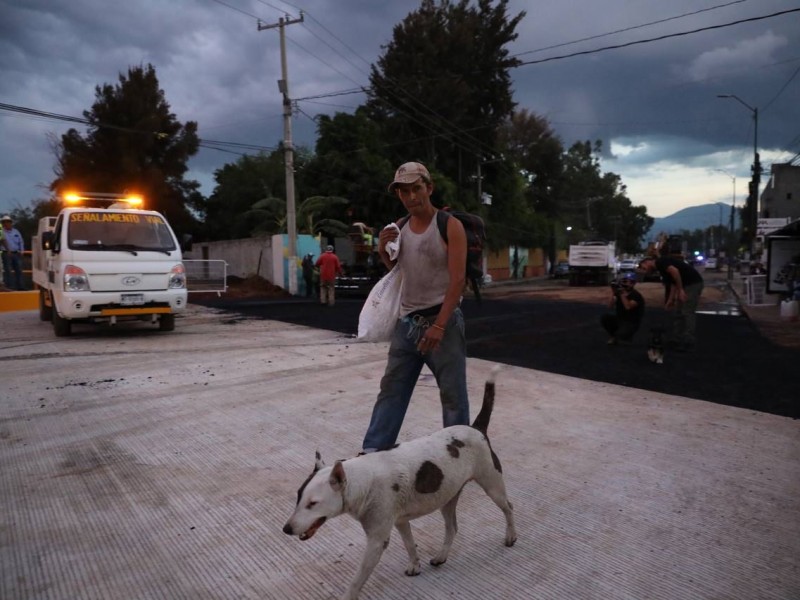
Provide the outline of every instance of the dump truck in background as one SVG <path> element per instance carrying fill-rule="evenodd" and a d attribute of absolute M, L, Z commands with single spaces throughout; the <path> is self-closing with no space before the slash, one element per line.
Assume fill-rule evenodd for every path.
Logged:
<path fill-rule="evenodd" d="M 149 321 L 163 331 L 172 331 L 175 326 L 175 315 L 185 310 L 187 303 L 186 275 L 181 252 L 190 250 L 191 240 L 188 236 L 181 245 L 165 218 L 158 212 L 140 209 L 141 199 L 110 194 L 85 194 L 65 196 L 66 207 L 55 217 L 45 217 L 40 220 L 32 245 L 32 262 L 33 280 L 39 291 L 40 320 L 52 322 L 55 334 L 60 337 L 71 335 L 72 322 L 107 323 L 112 325 L 125 320 Z"/>
<path fill-rule="evenodd" d="M 570 245 L 568 258 L 569 266 L 569 286 L 607 285 L 613 280 L 616 260 L 615 242 L 610 243 L 603 241 L 588 241 L 575 245 Z"/>
<path fill-rule="evenodd" d="M 378 238 L 373 228 L 361 222 L 354 222 L 348 229 L 347 238 L 335 238 L 335 250 L 342 264 L 343 274 L 337 278 L 335 286 L 337 292 L 347 295 L 364 296 L 368 295 L 373 286 L 388 272 L 380 257 L 377 248 Z"/>

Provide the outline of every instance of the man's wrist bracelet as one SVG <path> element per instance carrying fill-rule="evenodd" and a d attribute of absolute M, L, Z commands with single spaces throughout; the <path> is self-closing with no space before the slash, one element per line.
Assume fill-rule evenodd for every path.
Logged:
<path fill-rule="evenodd" d="M 432 327 L 441 330 L 443 333 L 445 330 L 445 328 L 435 323 L 430 326 Z"/>

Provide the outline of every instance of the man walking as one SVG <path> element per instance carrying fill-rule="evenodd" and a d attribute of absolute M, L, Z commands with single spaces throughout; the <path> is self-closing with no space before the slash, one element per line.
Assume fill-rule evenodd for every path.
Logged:
<path fill-rule="evenodd" d="M 684 352 L 693 350 L 696 340 L 696 312 L 704 285 L 703 278 L 695 269 L 680 258 L 667 255 L 657 257 L 649 256 L 640 262 L 639 268 L 645 273 L 659 272 L 665 289 L 665 309 L 673 312 L 673 336 L 672 341 L 675 350 Z"/>
<path fill-rule="evenodd" d="M 446 218 L 447 243 L 439 232 L 437 212 L 430 199 L 434 186 L 427 168 L 418 162 L 408 162 L 399 167 L 388 190 L 400 200 L 409 215 L 403 223 L 399 253 L 394 261 L 390 259 L 386 246 L 400 235 L 397 228 L 384 228 L 379 235 L 379 255 L 388 269 L 400 269 L 402 280 L 400 319 L 396 323 L 390 344 L 387 366 L 380 384 L 380 390 L 362 446 L 364 453 L 391 448 L 396 442 L 415 386 L 423 365 L 427 365 L 435 376 L 440 392 L 443 427 L 469 423 L 469 407 L 466 382 L 466 347 L 463 316 L 459 306 L 465 282 L 467 247 L 464 227 L 457 218 Z"/>
<path fill-rule="evenodd" d="M 328 245 L 325 252 L 317 259 L 315 265 L 320 268 L 320 301 L 322 305 L 334 306 L 335 302 L 335 284 L 336 276 L 342 274 L 341 264 L 338 258 L 334 252 L 333 246 Z"/>
<path fill-rule="evenodd" d="M 23 290 L 24 286 L 22 268 L 22 258 L 24 250 L 24 241 L 22 236 L 16 228 L 13 228 L 13 221 L 10 216 L 6 215 L 1 218 L 3 232 L 2 233 L 2 258 L 4 285 L 8 290 Z"/>

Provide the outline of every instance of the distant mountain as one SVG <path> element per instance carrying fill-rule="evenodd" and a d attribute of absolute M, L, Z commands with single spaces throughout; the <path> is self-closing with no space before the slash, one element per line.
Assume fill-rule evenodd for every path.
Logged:
<path fill-rule="evenodd" d="M 719 202 L 686 208 L 666 217 L 656 218 L 653 226 L 647 234 L 647 238 L 652 238 L 663 232 L 669 234 L 677 234 L 684 230 L 693 231 L 699 229 L 703 230 L 709 227 L 722 224 L 727 229 L 730 225 L 730 204 Z M 734 217 L 735 228 L 739 228 L 740 222 L 737 208 Z"/>

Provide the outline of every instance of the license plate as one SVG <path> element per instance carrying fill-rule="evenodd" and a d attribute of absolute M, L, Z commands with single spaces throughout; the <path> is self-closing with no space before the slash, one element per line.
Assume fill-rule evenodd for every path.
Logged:
<path fill-rule="evenodd" d="M 140 305 L 144 304 L 144 294 L 122 294 L 120 303 L 124 306 L 131 306 Z"/>

